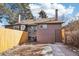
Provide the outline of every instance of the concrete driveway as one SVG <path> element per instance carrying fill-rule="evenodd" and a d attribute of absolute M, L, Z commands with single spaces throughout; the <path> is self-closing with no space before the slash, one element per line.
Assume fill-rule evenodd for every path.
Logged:
<path fill-rule="evenodd" d="M 54 44 L 50 44 L 51 47 L 53 52 L 53 56 L 77 56 L 79 55 L 74 52 L 70 50 L 68 46 L 63 44 L 64 43 L 56 43 Z"/>

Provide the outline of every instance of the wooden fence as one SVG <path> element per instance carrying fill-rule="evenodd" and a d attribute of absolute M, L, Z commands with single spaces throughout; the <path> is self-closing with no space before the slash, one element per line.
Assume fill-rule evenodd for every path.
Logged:
<path fill-rule="evenodd" d="M 0 53 L 6 51 L 7 49 L 14 48 L 12 47 L 19 45 L 17 44 L 22 44 L 26 42 L 27 42 L 28 38 L 28 32 L 21 31 L 10 29 L 0 28 Z"/>
<path fill-rule="evenodd" d="M 63 28 L 61 31 L 62 38 L 62 42 L 65 43 L 65 30 Z"/>

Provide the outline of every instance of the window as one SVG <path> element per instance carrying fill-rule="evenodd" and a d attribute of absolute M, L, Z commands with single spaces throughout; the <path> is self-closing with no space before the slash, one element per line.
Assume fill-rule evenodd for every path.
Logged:
<path fill-rule="evenodd" d="M 21 30 L 25 30 L 25 25 L 21 25 Z"/>
<path fill-rule="evenodd" d="M 13 26 L 13 29 L 19 30 L 19 26 L 15 25 L 17 26 Z"/>
<path fill-rule="evenodd" d="M 47 25 L 45 24 L 40 26 L 42 27 L 40 28 L 47 29 Z"/>

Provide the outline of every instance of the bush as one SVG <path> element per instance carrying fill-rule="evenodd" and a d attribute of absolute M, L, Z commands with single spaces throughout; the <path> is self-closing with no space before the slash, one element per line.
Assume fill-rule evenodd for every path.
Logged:
<path fill-rule="evenodd" d="M 70 32 L 67 32 L 65 33 L 66 35 L 67 44 L 77 47 L 79 47 L 79 31 L 74 31 Z"/>

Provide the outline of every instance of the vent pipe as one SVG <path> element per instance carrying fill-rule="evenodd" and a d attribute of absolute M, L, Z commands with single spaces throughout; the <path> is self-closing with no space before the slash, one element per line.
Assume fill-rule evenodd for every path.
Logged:
<path fill-rule="evenodd" d="M 18 24 L 19 23 L 21 22 L 21 15 L 19 14 Z"/>
<path fill-rule="evenodd" d="M 55 12 L 55 19 L 57 22 L 58 18 L 58 9 L 56 9 Z"/>

